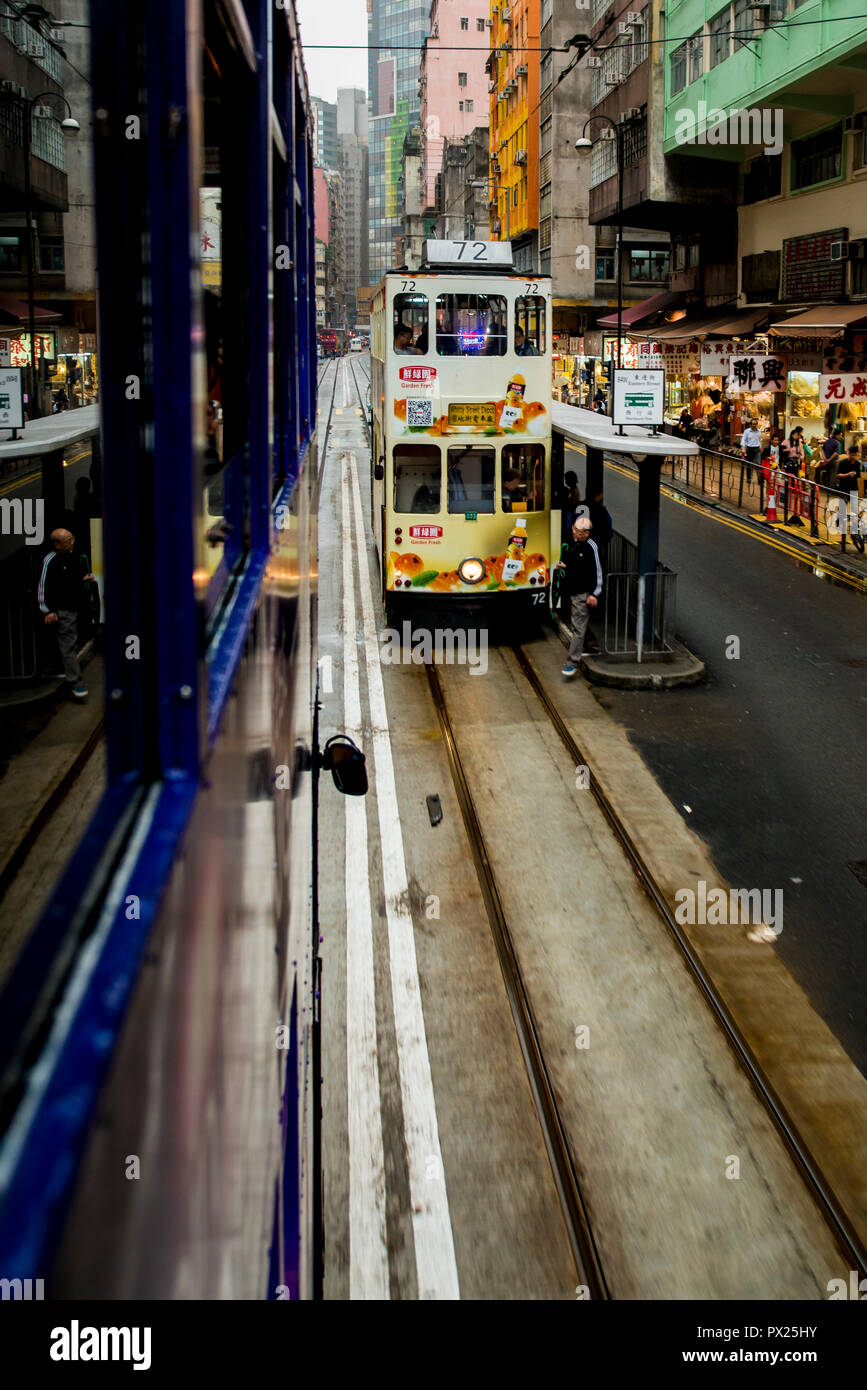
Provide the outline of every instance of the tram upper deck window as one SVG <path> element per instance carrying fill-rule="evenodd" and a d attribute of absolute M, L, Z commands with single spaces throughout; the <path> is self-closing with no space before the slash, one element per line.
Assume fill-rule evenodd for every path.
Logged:
<path fill-rule="evenodd" d="M 541 444 L 515 444 L 504 447 L 501 462 L 502 471 L 501 505 L 503 512 L 534 511 L 544 509 L 545 473 L 545 447 Z"/>
<path fill-rule="evenodd" d="M 438 296 L 436 303 L 437 354 L 455 356 L 501 356 L 507 353 L 507 305 L 503 296 L 474 293 L 452 293 Z"/>
<path fill-rule="evenodd" d="M 492 448 L 469 445 L 465 447 L 453 447 L 448 450 L 448 513 L 461 513 L 469 511 L 489 514 L 494 512 L 495 480 L 495 453 Z"/>
<path fill-rule="evenodd" d="M 439 513 L 441 505 L 441 455 L 438 446 L 407 444 L 395 446 L 393 453 L 394 475 L 394 511 L 400 513 Z"/>
<path fill-rule="evenodd" d="M 546 344 L 545 299 L 541 296 L 522 296 L 515 300 L 515 351 L 518 356 L 544 356 Z"/>
<path fill-rule="evenodd" d="M 402 293 L 395 296 L 393 302 L 393 349 L 396 355 L 414 356 L 427 354 L 428 348 L 428 300 L 426 295 L 415 293 Z"/>

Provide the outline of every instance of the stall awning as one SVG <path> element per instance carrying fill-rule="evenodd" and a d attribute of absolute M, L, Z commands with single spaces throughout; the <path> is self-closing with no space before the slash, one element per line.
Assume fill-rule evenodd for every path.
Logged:
<path fill-rule="evenodd" d="M 686 296 L 681 292 L 664 292 L 650 297 L 638 304 L 622 311 L 622 327 L 626 329 L 643 322 L 657 313 L 680 304 Z M 613 313 L 601 318 L 597 321 L 597 328 L 617 330 L 618 323 L 617 314 Z"/>
<path fill-rule="evenodd" d="M 26 326 L 29 322 L 29 308 L 27 303 L 19 300 L 7 293 L 0 292 L 0 322 L 10 322 Z M 34 320 L 39 325 L 45 325 L 60 322 L 62 315 L 57 312 L 45 309 L 39 306 L 34 306 Z"/>
<path fill-rule="evenodd" d="M 714 315 L 691 321 L 683 321 L 656 329 L 643 329 L 638 336 L 660 342 L 672 344 L 704 339 L 708 337 L 733 337 L 754 334 L 757 324 L 768 316 L 767 307 L 739 312 L 730 308 Z"/>
<path fill-rule="evenodd" d="M 836 336 L 846 328 L 861 327 L 867 325 L 867 303 L 856 304 L 817 306 L 795 315 L 784 321 L 771 324 L 770 332 L 779 336 L 790 336 L 801 337 L 806 336 L 827 337 Z"/>

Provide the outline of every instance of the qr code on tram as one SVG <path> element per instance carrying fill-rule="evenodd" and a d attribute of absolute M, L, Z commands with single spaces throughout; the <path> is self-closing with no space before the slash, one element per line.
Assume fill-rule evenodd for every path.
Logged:
<path fill-rule="evenodd" d="M 407 399 L 407 425 L 412 426 L 429 428 L 433 426 L 433 401 L 428 399 Z"/>

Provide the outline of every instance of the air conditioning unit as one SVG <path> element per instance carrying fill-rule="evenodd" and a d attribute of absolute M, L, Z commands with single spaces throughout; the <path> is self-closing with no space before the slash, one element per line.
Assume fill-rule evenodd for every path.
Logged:
<path fill-rule="evenodd" d="M 511 11 L 509 6 L 501 6 L 499 13 L 501 23 L 511 23 Z"/>
<path fill-rule="evenodd" d="M 862 112 L 844 119 L 844 133 L 859 133 L 864 130 L 865 122 L 865 113 Z"/>
<path fill-rule="evenodd" d="M 516 69 L 517 76 L 527 76 L 528 72 L 528 65 L 524 64 L 519 64 Z"/>
<path fill-rule="evenodd" d="M 65 43 L 65 31 L 61 28 L 52 28 L 48 30 L 49 36 L 53 43 L 60 44 Z"/>
<path fill-rule="evenodd" d="M 848 240 L 836 240 L 831 243 L 830 256 L 832 261 L 840 261 L 849 259 L 849 252 L 850 244 Z"/>
<path fill-rule="evenodd" d="M 3 79 L 0 83 L 0 90 L 7 92 L 12 92 L 17 94 L 17 84 L 7 79 Z"/>
<path fill-rule="evenodd" d="M 642 22 L 643 18 L 641 13 L 637 12 L 627 12 L 624 18 L 623 22 L 626 26 L 631 27 L 639 26 Z"/>
<path fill-rule="evenodd" d="M 52 118 L 55 114 L 54 110 L 49 105 L 34 105 L 32 113 L 35 118 Z"/>
<path fill-rule="evenodd" d="M 630 37 L 631 26 L 626 21 L 622 21 L 617 23 L 617 35 L 620 36 Z"/>
<path fill-rule="evenodd" d="M 493 21 L 489 18 L 485 20 L 485 27 L 489 29 L 493 27 Z"/>
<path fill-rule="evenodd" d="M 588 56 L 586 66 L 591 69 L 601 69 L 603 65 L 603 60 L 601 56 L 596 54 Z"/>
<path fill-rule="evenodd" d="M 514 161 L 516 165 L 526 165 L 527 161 L 527 149 L 518 149 L 515 154 Z"/>
<path fill-rule="evenodd" d="M 638 119 L 641 115 L 641 108 L 634 107 L 622 110 L 618 118 L 619 123 L 624 123 L 634 119 Z"/>
<path fill-rule="evenodd" d="M 610 126 L 606 125 L 600 131 L 598 137 L 601 140 L 612 141 L 616 139 L 616 131 Z"/>

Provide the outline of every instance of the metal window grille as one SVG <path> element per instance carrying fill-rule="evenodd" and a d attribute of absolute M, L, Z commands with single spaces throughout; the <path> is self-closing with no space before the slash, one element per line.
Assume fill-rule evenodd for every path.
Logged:
<path fill-rule="evenodd" d="M 55 118 L 34 117 L 32 123 L 31 146 L 33 155 L 43 160 L 59 170 L 65 170 L 64 137 L 59 123 Z"/>
<path fill-rule="evenodd" d="M 644 119 L 634 125 L 628 126 L 624 132 L 623 141 L 623 150 L 624 166 L 635 162 L 645 156 L 647 152 L 647 123 Z"/>
<path fill-rule="evenodd" d="M 730 44 L 730 10 L 728 6 L 711 21 L 709 26 L 710 42 L 710 68 L 714 68 L 730 56 L 731 49 Z"/>
<path fill-rule="evenodd" d="M 687 75 L 687 44 L 683 43 L 671 53 L 670 66 L 670 87 L 672 95 L 676 95 L 685 88 Z"/>
<path fill-rule="evenodd" d="M 703 57 L 703 35 L 700 31 L 688 41 L 688 72 L 687 81 L 689 85 L 702 75 L 704 66 Z"/>
<path fill-rule="evenodd" d="M 590 186 L 594 187 L 616 174 L 617 168 L 616 141 L 612 139 L 599 139 L 594 143 L 591 153 L 591 167 Z"/>

